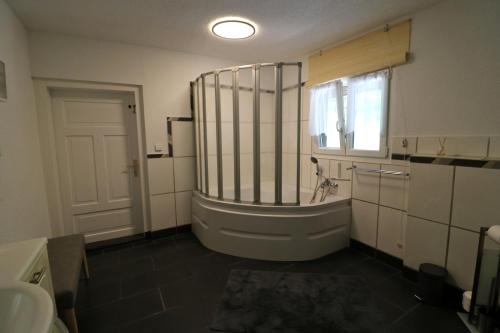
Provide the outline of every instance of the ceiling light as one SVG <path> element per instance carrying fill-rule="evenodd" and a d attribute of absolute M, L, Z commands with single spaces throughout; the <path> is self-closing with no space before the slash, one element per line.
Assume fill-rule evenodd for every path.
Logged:
<path fill-rule="evenodd" d="M 213 34 L 219 37 L 227 39 L 245 39 L 253 36 L 256 32 L 255 24 L 245 19 L 233 17 L 225 17 L 227 18 L 222 18 L 215 21 L 210 24 L 210 28 Z"/>

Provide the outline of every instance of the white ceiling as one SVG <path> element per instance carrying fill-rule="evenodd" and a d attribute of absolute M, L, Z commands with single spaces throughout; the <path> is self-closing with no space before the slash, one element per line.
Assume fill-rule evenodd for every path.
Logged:
<path fill-rule="evenodd" d="M 249 62 L 271 61 L 296 59 L 321 47 L 363 32 L 438 2 L 440 0 L 141 0 L 6 0 L 29 30 L 52 32 L 156 47 Z M 247 40 L 231 41 L 219 39 L 210 34 L 208 27 L 209 22 L 221 16 L 239 16 L 248 18 L 258 24 L 258 34 Z"/>

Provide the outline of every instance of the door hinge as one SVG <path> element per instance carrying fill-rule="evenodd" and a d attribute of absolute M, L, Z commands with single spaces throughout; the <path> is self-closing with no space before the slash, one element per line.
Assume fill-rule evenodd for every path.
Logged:
<path fill-rule="evenodd" d="M 136 114 L 136 105 L 134 104 L 129 104 L 128 107 L 132 112 L 134 114 Z"/>

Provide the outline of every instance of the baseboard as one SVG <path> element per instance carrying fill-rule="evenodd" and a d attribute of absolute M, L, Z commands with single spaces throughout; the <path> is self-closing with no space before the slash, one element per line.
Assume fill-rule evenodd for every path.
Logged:
<path fill-rule="evenodd" d="M 389 265 L 401 270 L 403 269 L 403 260 L 388 254 L 370 246 L 353 239 L 350 239 L 350 247 L 368 255 L 369 256 L 377 259 Z"/>
<path fill-rule="evenodd" d="M 173 236 L 179 234 L 191 232 L 191 225 L 185 225 L 177 227 L 170 228 L 154 231 L 150 231 L 130 236 L 123 237 L 107 240 L 86 244 L 86 251 L 89 253 L 94 253 L 105 252 L 114 250 L 118 250 L 129 246 L 135 243 L 150 239 L 151 240 Z"/>
<path fill-rule="evenodd" d="M 184 225 L 160 230 L 147 232 L 147 238 L 155 239 L 173 236 L 177 234 L 188 233 L 186 232 L 191 232 L 191 226 L 189 223 L 188 225 Z"/>

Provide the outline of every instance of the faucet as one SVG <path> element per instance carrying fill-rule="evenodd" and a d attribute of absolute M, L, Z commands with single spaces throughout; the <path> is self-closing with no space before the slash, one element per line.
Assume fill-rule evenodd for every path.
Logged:
<path fill-rule="evenodd" d="M 320 201 L 321 203 L 325 200 L 327 195 L 334 189 L 338 188 L 338 184 L 336 183 L 334 178 L 329 178 L 323 177 L 322 170 L 321 166 L 319 166 L 318 159 L 314 157 L 311 157 L 311 161 L 316 167 L 316 171 L 317 179 L 315 188 L 310 203 L 314 202 L 318 193 L 321 188 L 322 191 Z"/>

